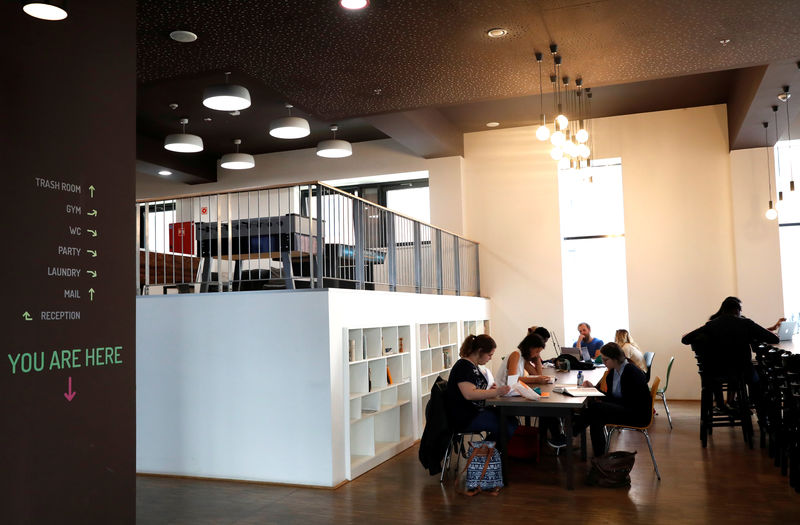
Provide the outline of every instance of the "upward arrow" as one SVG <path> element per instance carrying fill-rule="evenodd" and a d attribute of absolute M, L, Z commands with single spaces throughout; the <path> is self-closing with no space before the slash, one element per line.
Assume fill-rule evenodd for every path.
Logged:
<path fill-rule="evenodd" d="M 95 192 L 95 187 L 92 185 L 89 186 L 90 194 L 90 198 L 93 198 L 94 190 Z"/>
<path fill-rule="evenodd" d="M 90 301 L 93 301 L 93 297 L 95 292 L 92 287 L 91 289 L 90 287 L 89 291 L 90 297 Z"/>

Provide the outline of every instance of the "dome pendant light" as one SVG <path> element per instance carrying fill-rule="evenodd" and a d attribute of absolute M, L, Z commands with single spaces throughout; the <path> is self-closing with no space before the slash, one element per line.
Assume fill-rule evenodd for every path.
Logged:
<path fill-rule="evenodd" d="M 62 0 L 62 1 L 35 2 L 25 1 L 23 7 L 23 11 L 30 16 L 43 20 L 54 21 L 58 21 L 66 19 L 68 15 L 66 8 L 66 2 Z"/>
<path fill-rule="evenodd" d="M 222 168 L 234 170 L 241 170 L 253 168 L 255 164 L 253 155 L 239 152 L 239 146 L 242 142 L 241 139 L 234 139 L 233 142 L 236 146 L 236 152 L 223 155 L 220 165 Z"/>
<path fill-rule="evenodd" d="M 170 151 L 182 153 L 193 153 L 203 151 L 203 143 L 202 138 L 196 135 L 185 133 L 185 128 L 188 123 L 188 118 L 182 118 L 179 122 L 182 126 L 182 133 L 178 134 L 170 134 L 165 139 L 164 148 Z"/>
<path fill-rule="evenodd" d="M 250 93 L 245 87 L 228 83 L 230 72 L 225 72 L 225 84 L 213 85 L 204 89 L 203 100 L 203 105 L 208 108 L 220 111 L 236 111 L 245 109 L 250 107 L 251 103 Z"/>
<path fill-rule="evenodd" d="M 344 158 L 352 155 L 352 147 L 350 143 L 344 140 L 335 139 L 338 126 L 333 124 L 330 129 L 333 133 L 333 139 L 320 141 L 317 146 L 316 154 L 321 157 L 330 158 Z"/>
<path fill-rule="evenodd" d="M 285 106 L 289 111 L 289 116 L 276 119 L 271 121 L 269 134 L 274 137 L 284 139 L 293 139 L 307 137 L 310 133 L 309 123 L 303 118 L 291 116 L 291 110 L 294 106 L 286 102 Z"/>

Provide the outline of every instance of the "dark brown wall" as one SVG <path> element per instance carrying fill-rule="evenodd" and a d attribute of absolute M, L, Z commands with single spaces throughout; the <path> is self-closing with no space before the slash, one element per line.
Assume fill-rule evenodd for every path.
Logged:
<path fill-rule="evenodd" d="M 5 193 L 1 209 L 3 252 L 0 261 L 0 323 L 3 339 L 0 361 L 0 520 L 4 524 L 123 524 L 135 522 L 135 273 L 134 216 L 136 9 L 134 0 L 70 2 L 70 16 L 63 22 L 39 21 L 22 13 L 19 2 L 0 3 L 0 178 Z M 112 360 L 101 366 L 87 357 L 90 348 L 111 347 Z M 43 312 L 80 312 L 79 320 L 44 320 Z M 55 268 L 73 268 L 81 273 L 73 278 L 48 275 Z M 52 359 L 66 349 L 80 367 L 65 369 L 66 361 Z M 25 354 L 43 370 L 21 371 Z M 58 190 L 37 186 L 36 177 L 58 182 Z M 62 189 L 61 183 L 80 186 L 80 193 Z M 68 401 L 69 381 L 75 397 Z M 70 214 L 66 206 L 81 207 Z"/>

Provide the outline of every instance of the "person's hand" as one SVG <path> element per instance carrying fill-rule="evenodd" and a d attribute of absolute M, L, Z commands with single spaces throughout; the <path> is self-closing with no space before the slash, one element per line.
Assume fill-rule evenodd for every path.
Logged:
<path fill-rule="evenodd" d="M 493 385 L 493 388 L 497 390 L 497 395 L 502 396 L 510 392 L 511 388 L 510 386 L 506 385 L 503 386 L 498 388 L 497 387 L 496 385 Z"/>
<path fill-rule="evenodd" d="M 582 387 L 593 387 L 592 383 L 587 380 L 584 380 Z"/>
<path fill-rule="evenodd" d="M 584 336 L 583 334 L 579 334 L 577 341 L 579 343 L 580 343 L 584 340 Z"/>
<path fill-rule="evenodd" d="M 776 324 L 779 324 L 786 321 L 786 318 L 784 317 L 780 317 L 782 318 L 779 318 Z"/>
<path fill-rule="evenodd" d="M 546 384 L 550 381 L 549 380 L 548 376 L 547 376 L 541 375 L 543 376 L 535 376 L 533 382 L 537 384 Z"/>
<path fill-rule="evenodd" d="M 489 388 L 489 390 L 497 389 L 497 385 L 496 383 L 492 383 L 492 384 Z"/>

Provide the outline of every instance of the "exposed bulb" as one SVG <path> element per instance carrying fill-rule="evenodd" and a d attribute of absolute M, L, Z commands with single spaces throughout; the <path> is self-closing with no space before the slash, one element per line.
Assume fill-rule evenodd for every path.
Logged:
<path fill-rule="evenodd" d="M 555 131 L 550 138 L 551 143 L 556 147 L 559 148 L 565 143 L 566 139 L 565 134 L 561 131 Z"/>
<path fill-rule="evenodd" d="M 566 154 L 572 157 L 576 157 L 577 155 L 577 147 L 578 147 L 574 142 L 570 141 L 566 141 L 563 147 L 564 150 Z"/>
<path fill-rule="evenodd" d="M 576 135 L 576 139 L 579 143 L 584 144 L 582 143 L 588 142 L 587 141 L 589 137 L 588 131 L 584 129 L 581 129 L 577 131 Z"/>
<path fill-rule="evenodd" d="M 766 211 L 765 215 L 768 220 L 774 220 L 778 217 L 778 213 L 776 209 L 774 208 L 770 208 Z"/>
<path fill-rule="evenodd" d="M 581 145 L 577 146 L 577 150 L 578 156 L 585 158 L 589 158 L 591 152 L 589 147 L 585 144 L 579 144 Z"/>
<path fill-rule="evenodd" d="M 536 136 L 539 141 L 546 141 L 550 136 L 550 132 L 549 128 L 545 125 L 542 125 L 536 129 Z"/>
<path fill-rule="evenodd" d="M 565 129 L 568 125 L 568 120 L 563 114 L 559 114 L 555 119 L 555 121 L 559 130 L 561 130 Z"/>
<path fill-rule="evenodd" d="M 566 157 L 562 157 L 558 162 L 558 169 L 561 170 L 566 170 L 570 168 L 570 160 Z"/>
<path fill-rule="evenodd" d="M 554 160 L 561 160 L 563 157 L 563 152 L 560 148 L 556 146 L 551 149 L 550 154 L 551 158 Z"/>

